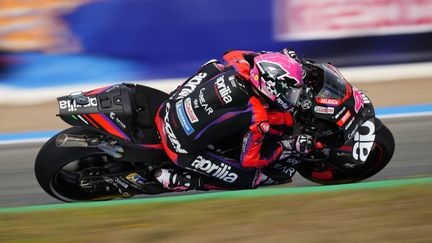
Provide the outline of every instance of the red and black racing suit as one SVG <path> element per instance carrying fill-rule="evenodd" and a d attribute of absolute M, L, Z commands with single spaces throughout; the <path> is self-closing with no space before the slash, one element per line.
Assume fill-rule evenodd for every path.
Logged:
<path fill-rule="evenodd" d="M 261 102 L 253 93 L 249 82 L 234 65 L 224 66 L 215 61 L 205 65 L 192 77 L 186 81 L 173 92 L 168 100 L 161 105 L 156 118 L 156 122 L 164 148 L 170 159 L 178 166 L 184 169 L 191 170 L 216 179 L 227 187 L 238 188 L 254 188 L 259 184 L 261 175 L 258 169 L 265 166 L 274 161 L 279 157 L 282 151 L 282 145 L 273 139 L 266 139 L 263 145 L 263 139 L 269 131 L 269 114 Z M 239 133 L 244 134 L 242 151 L 239 161 L 228 158 L 207 148 L 208 145 Z M 273 112 L 271 118 L 273 122 L 280 123 L 286 115 Z"/>

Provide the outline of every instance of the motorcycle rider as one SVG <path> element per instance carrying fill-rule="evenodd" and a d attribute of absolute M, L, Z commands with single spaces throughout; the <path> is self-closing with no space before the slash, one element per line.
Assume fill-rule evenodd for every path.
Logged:
<path fill-rule="evenodd" d="M 294 165 L 299 162 L 298 157 L 311 149 L 312 139 L 308 135 L 286 138 L 281 137 L 282 132 L 274 129 L 269 125 L 292 125 L 292 117 L 290 113 L 298 104 L 303 84 L 302 75 L 302 67 L 294 52 L 284 48 L 282 52 L 229 51 L 223 56 L 227 64 L 223 65 L 215 60 L 206 63 L 196 74 L 179 86 L 161 106 L 155 119 L 164 149 L 171 161 L 184 170 L 170 169 L 162 169 L 155 172 L 155 177 L 166 189 L 180 191 L 214 189 L 217 184 L 223 189 L 240 188 L 254 188 L 260 185 L 275 183 L 274 178 L 267 177 L 267 173 L 282 173 L 283 180 L 292 177 L 296 171 Z M 236 160 L 214 150 L 208 145 L 239 133 L 244 134 L 240 159 Z"/>

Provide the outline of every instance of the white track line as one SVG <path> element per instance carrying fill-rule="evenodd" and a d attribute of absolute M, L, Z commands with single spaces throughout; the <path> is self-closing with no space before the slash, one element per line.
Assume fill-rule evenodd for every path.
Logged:
<path fill-rule="evenodd" d="M 0 145 L 14 145 L 18 144 L 35 143 L 43 143 L 49 140 L 51 138 L 49 137 L 43 137 L 41 138 L 23 139 L 10 140 L 6 140 L 0 141 Z"/>
<path fill-rule="evenodd" d="M 408 113 L 392 114 L 382 115 L 376 116 L 381 119 L 386 119 L 403 118 L 417 117 L 432 116 L 432 111 L 428 112 L 418 112 Z"/>

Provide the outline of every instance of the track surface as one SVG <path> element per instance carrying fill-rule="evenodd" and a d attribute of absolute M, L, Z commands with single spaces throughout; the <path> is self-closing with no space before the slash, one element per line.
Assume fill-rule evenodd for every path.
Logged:
<path fill-rule="evenodd" d="M 383 171 L 368 180 L 372 181 L 399 178 L 432 176 L 432 116 L 426 117 L 387 119 L 383 120 L 393 133 L 396 141 L 396 148 L 394 157 L 388 166 Z M 11 207 L 29 205 L 50 204 L 61 202 L 50 197 L 39 187 L 34 176 L 33 169 L 34 160 L 42 144 L 37 143 L 31 144 L 7 145 L 0 146 L 0 207 Z M 285 186 L 308 186 L 315 185 L 296 175 L 293 183 Z"/>

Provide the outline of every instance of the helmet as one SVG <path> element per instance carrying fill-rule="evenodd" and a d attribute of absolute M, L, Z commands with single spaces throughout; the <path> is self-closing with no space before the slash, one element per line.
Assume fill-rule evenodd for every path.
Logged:
<path fill-rule="evenodd" d="M 267 53 L 256 56 L 254 59 L 254 65 L 251 71 L 251 79 L 252 85 L 256 88 L 266 97 L 271 100 L 276 109 L 285 112 L 290 111 L 297 106 L 300 97 L 303 84 L 302 77 L 302 68 L 299 62 L 290 56 L 279 53 Z"/>

